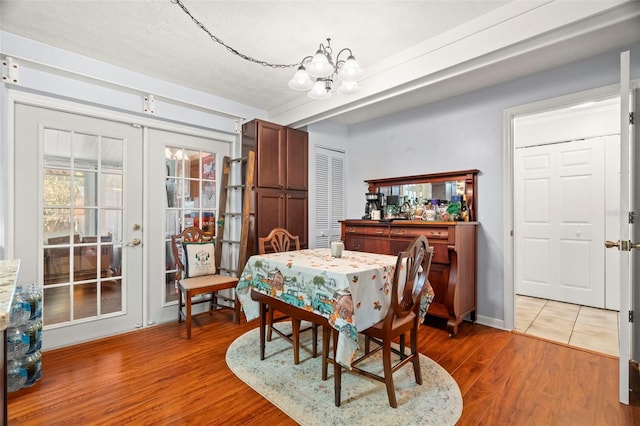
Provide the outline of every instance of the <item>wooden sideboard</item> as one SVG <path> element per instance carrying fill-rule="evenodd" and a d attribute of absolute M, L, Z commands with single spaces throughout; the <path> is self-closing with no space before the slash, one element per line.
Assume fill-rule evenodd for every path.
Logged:
<path fill-rule="evenodd" d="M 428 278 L 434 290 L 435 297 L 428 311 L 429 315 L 447 319 L 447 330 L 454 336 L 465 315 L 469 313 L 472 321 L 476 320 L 477 280 L 477 222 L 436 222 L 397 220 L 388 222 L 365 220 L 342 220 L 342 237 L 346 250 L 362 251 L 394 255 L 406 249 L 411 241 L 418 235 L 425 235 L 434 250 L 434 256 Z"/>

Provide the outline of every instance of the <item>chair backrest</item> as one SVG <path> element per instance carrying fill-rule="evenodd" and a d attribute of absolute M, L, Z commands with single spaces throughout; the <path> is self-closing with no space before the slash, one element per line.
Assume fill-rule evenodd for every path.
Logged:
<path fill-rule="evenodd" d="M 183 242 L 198 242 L 196 243 L 205 242 L 209 242 L 214 240 L 214 236 L 211 232 L 206 232 L 197 227 L 187 227 L 179 234 L 173 235 L 171 239 L 172 243 L 172 250 L 175 263 L 177 268 L 176 279 L 182 279 L 182 275 L 185 269 L 185 266 L 183 262 Z M 215 264 L 217 270 L 219 269 L 219 265 Z M 216 254 L 216 260 L 218 257 Z"/>
<path fill-rule="evenodd" d="M 259 254 L 265 254 L 268 252 L 280 252 L 296 250 L 300 250 L 300 242 L 299 237 L 291 234 L 284 228 L 276 227 L 265 237 L 259 237 Z"/>
<path fill-rule="evenodd" d="M 427 280 L 433 254 L 433 248 L 429 247 L 427 238 L 422 235 L 415 238 L 406 251 L 400 252 L 398 255 L 392 286 L 391 305 L 385 321 L 392 322 L 394 317 L 405 317 L 412 312 L 419 316 L 420 303 Z M 398 289 L 402 282 L 404 282 L 404 288 L 400 297 Z"/>

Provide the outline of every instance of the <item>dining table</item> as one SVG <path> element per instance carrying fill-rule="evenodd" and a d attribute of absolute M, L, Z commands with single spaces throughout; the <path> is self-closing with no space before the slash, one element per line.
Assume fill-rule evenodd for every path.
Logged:
<path fill-rule="evenodd" d="M 236 288 L 236 293 L 248 322 L 259 318 L 261 313 L 260 303 L 252 297 L 252 292 L 257 292 L 286 303 L 300 310 L 309 312 L 327 319 L 328 324 L 338 332 L 337 344 L 334 349 L 336 362 L 347 368 L 351 368 L 351 363 L 358 353 L 359 348 L 358 333 L 379 322 L 385 317 L 391 303 L 391 291 L 397 260 L 396 256 L 364 252 L 344 250 L 339 258 L 332 256 L 330 248 L 316 248 L 251 256 L 246 263 Z M 427 280 L 421 303 L 421 314 L 423 318 L 434 296 L 433 290 Z"/>

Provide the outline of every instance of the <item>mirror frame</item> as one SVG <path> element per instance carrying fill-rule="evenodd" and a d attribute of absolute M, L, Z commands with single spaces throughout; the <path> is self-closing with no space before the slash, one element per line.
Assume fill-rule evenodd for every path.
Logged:
<path fill-rule="evenodd" d="M 469 221 L 477 221 L 477 177 L 480 170 L 474 169 L 460 171 L 446 172 L 418 175 L 398 177 L 364 180 L 368 185 L 368 192 L 373 193 L 377 193 L 381 187 L 396 186 L 409 184 L 432 183 L 437 183 L 451 181 L 465 181 L 465 197 L 469 214 Z"/>

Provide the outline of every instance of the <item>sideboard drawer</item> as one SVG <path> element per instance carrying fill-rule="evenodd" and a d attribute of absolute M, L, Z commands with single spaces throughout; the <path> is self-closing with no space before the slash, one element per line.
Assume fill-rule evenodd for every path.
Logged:
<path fill-rule="evenodd" d="M 357 234 L 377 236 L 386 236 L 389 234 L 387 233 L 388 227 L 383 225 L 381 226 L 347 226 L 345 230 L 346 234 Z"/>
<path fill-rule="evenodd" d="M 431 228 L 423 230 L 423 235 L 425 235 L 430 241 L 431 239 L 448 240 L 449 238 L 449 228 L 443 228 L 437 227 L 439 228 Z"/>
<path fill-rule="evenodd" d="M 434 254 L 432 260 L 433 263 L 448 264 L 450 263 L 448 244 L 446 243 L 429 241 L 429 245 L 434 248 Z"/>

